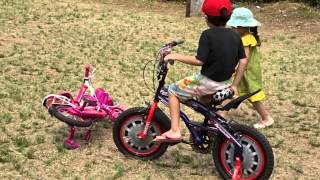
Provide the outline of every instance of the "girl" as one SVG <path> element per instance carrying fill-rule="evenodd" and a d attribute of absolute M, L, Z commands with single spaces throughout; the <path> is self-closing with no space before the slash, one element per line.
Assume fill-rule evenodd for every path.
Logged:
<path fill-rule="evenodd" d="M 228 26 L 230 26 L 240 33 L 243 45 L 245 49 L 246 56 L 248 57 L 248 64 L 247 69 L 240 83 L 238 88 L 238 92 L 240 96 L 257 90 L 262 88 L 262 82 L 260 62 L 260 58 L 257 50 L 257 46 L 261 45 L 257 31 L 257 27 L 261 25 L 253 16 L 252 12 L 246 8 L 238 8 L 234 9 L 230 19 L 227 23 Z M 265 99 L 265 95 L 263 91 L 260 92 L 249 98 L 249 100 L 253 105 L 255 109 L 261 117 L 261 119 L 258 123 L 254 124 L 254 128 L 264 128 L 273 124 L 274 121 L 265 107 L 261 101 Z"/>

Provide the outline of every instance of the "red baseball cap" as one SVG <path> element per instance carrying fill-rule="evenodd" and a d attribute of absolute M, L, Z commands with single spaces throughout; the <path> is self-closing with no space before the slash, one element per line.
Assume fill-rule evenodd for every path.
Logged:
<path fill-rule="evenodd" d="M 231 2 L 228 0 L 205 0 L 202 6 L 202 11 L 206 14 L 212 16 L 230 16 L 232 11 Z M 221 12 L 221 11 L 224 7 L 226 10 L 226 14 L 222 15 Z"/>

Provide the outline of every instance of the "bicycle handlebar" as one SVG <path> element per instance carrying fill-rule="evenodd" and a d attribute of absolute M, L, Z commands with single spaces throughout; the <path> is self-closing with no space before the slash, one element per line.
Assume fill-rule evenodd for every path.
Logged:
<path fill-rule="evenodd" d="M 184 43 L 184 40 L 180 39 L 181 40 L 174 40 L 171 42 L 165 45 L 165 46 L 169 46 L 173 47 L 180 44 Z"/>
<path fill-rule="evenodd" d="M 171 42 L 166 44 L 161 48 L 160 53 L 160 57 L 157 69 L 157 76 L 159 80 L 161 74 L 162 75 L 163 75 L 167 73 L 167 66 L 168 62 L 164 62 L 164 57 L 169 54 L 170 54 L 173 47 L 180 44 L 184 43 L 184 40 L 174 40 Z M 174 63 L 174 61 L 169 61 L 169 64 L 173 65 Z"/>
<path fill-rule="evenodd" d="M 172 42 L 173 46 L 180 45 L 178 44 L 183 44 L 184 42 L 185 41 L 181 39 L 179 40 L 175 40 Z"/>

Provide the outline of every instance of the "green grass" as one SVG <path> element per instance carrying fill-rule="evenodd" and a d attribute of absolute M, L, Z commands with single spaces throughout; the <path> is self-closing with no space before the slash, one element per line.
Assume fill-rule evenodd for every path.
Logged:
<path fill-rule="evenodd" d="M 59 153 L 65 153 L 66 151 L 66 150 L 63 145 L 64 144 L 58 144 L 57 143 L 56 148 Z"/>
<path fill-rule="evenodd" d="M 3 163 L 11 162 L 12 158 L 12 156 L 10 152 L 9 151 L 8 146 L 3 146 L 2 144 L 0 151 L 0 162 Z"/>
<path fill-rule="evenodd" d="M 31 148 L 28 150 L 27 149 L 26 156 L 28 159 L 34 159 L 35 157 L 35 149 Z"/>
<path fill-rule="evenodd" d="M 125 170 L 123 164 L 115 164 L 114 167 L 115 173 L 112 178 L 113 180 L 121 178 L 123 175 L 124 177 Z"/>
<path fill-rule="evenodd" d="M 175 2 L 131 0 L 127 1 L 96 0 L 92 1 L 84 0 L 56 1 L 41 0 L 9 1 L 0 1 L 0 94 L 0 179 L 63 179 L 201 179 L 218 179 L 218 173 L 213 167 L 212 156 L 194 153 L 188 145 L 173 146 L 158 160 L 150 162 L 127 158 L 118 152 L 112 140 L 111 127 L 110 123 L 100 123 L 94 129 L 91 142 L 86 145 L 83 139 L 84 130 L 77 129 L 76 138 L 81 145 L 80 149 L 69 151 L 63 147 L 63 142 L 68 133 L 68 127 L 50 116 L 41 104 L 42 98 L 48 94 L 68 90 L 75 95 L 82 81 L 84 64 L 90 64 L 97 68 L 94 79 L 96 87 L 105 87 L 115 100 L 130 107 L 143 106 L 145 101 L 151 101 L 154 93 L 146 90 L 142 77 L 142 68 L 147 61 L 154 59 L 154 53 L 165 43 L 177 37 L 187 41 L 174 51 L 192 55 L 196 52 L 199 35 L 207 26 L 202 18 L 183 18 L 185 6 Z M 262 64 L 265 89 L 268 98 L 265 103 L 275 120 L 275 125 L 262 131 L 271 143 L 277 158 L 277 166 L 273 174 L 273 179 L 286 179 L 288 174 L 301 179 L 311 179 L 320 173 L 319 167 L 308 168 L 317 162 L 319 149 L 320 77 L 319 79 L 320 60 L 319 11 L 305 6 L 284 2 L 265 6 L 261 11 L 253 8 L 255 15 L 263 24 L 260 30 L 263 44 L 259 49 L 263 56 L 261 60 Z M 243 103 L 238 109 L 230 112 L 231 118 L 250 125 L 259 120 L 249 103 Z M 170 67 L 167 84 L 198 71 L 200 67 L 192 67 L 179 63 Z M 150 85 L 152 68 L 148 67 L 146 77 Z M 199 119 L 198 115 L 184 108 L 193 119 Z M 188 137 L 187 129 L 183 129 L 183 133 Z"/>
<path fill-rule="evenodd" d="M 31 143 L 26 137 L 22 137 L 18 136 L 20 137 L 15 137 L 13 140 L 15 144 L 18 148 L 24 148 L 28 147 Z"/>
<path fill-rule="evenodd" d="M 37 144 L 41 144 L 45 142 L 45 137 L 43 135 L 40 135 L 36 136 L 36 142 Z"/>
<path fill-rule="evenodd" d="M 12 120 L 13 119 L 11 115 L 12 114 L 6 113 L 0 116 L 1 122 L 6 123 L 4 124 L 9 124 Z"/>

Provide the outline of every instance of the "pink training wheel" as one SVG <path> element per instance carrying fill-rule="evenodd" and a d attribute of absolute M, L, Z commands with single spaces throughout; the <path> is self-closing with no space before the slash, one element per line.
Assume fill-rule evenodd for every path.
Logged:
<path fill-rule="evenodd" d="M 65 143 L 63 144 L 65 148 L 70 150 L 75 149 L 80 147 L 79 143 L 77 143 L 73 140 L 67 139 L 63 142 Z"/>

